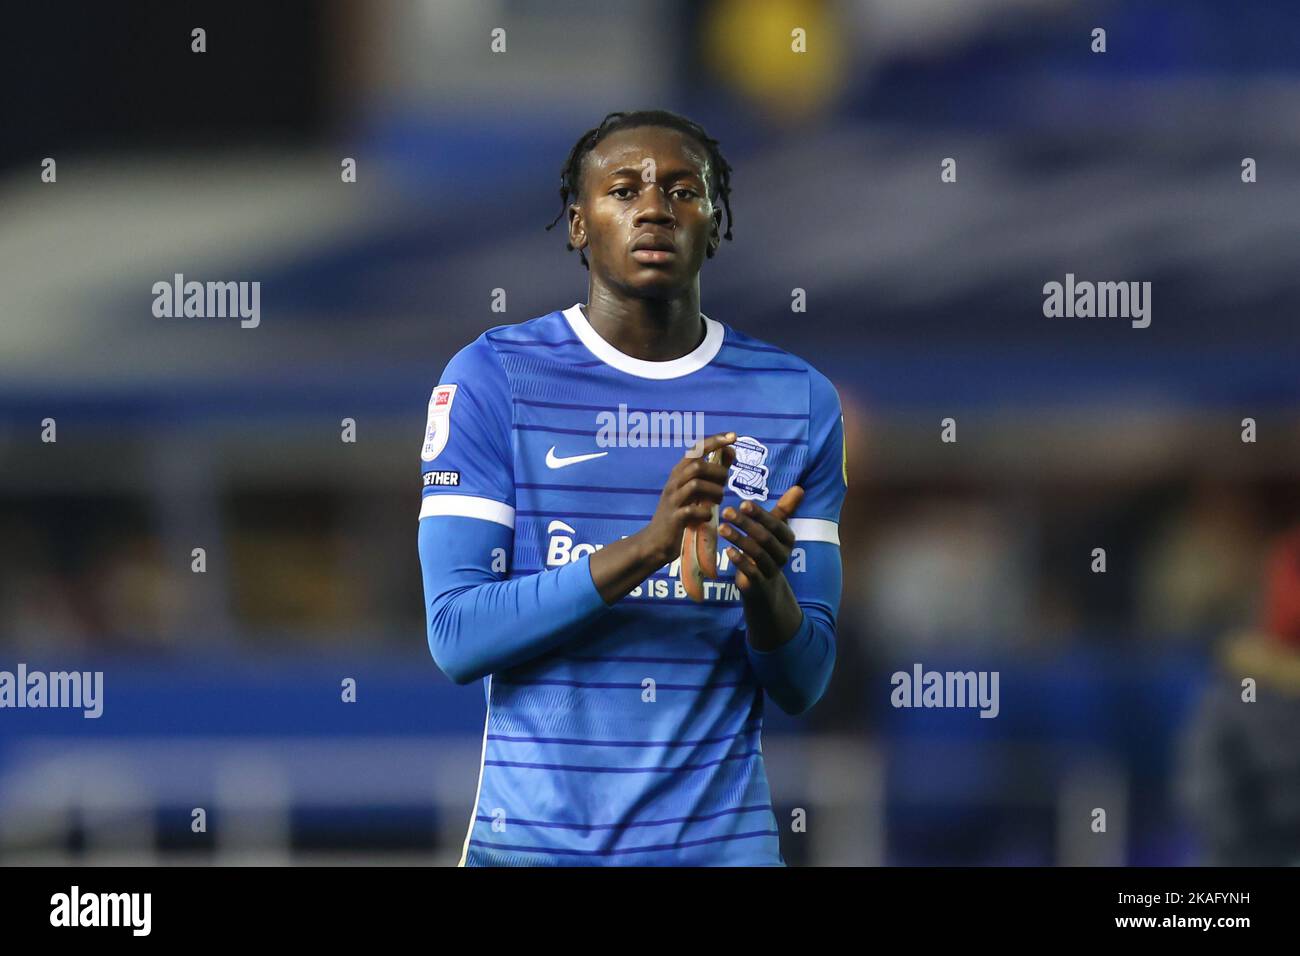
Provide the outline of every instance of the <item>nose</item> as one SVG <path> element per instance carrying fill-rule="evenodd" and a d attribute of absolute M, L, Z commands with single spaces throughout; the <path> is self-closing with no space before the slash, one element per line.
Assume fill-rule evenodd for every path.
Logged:
<path fill-rule="evenodd" d="M 643 190 L 640 195 L 644 197 L 634 218 L 634 226 L 643 223 L 675 224 L 675 219 L 665 190 L 656 184 L 653 188 Z"/>

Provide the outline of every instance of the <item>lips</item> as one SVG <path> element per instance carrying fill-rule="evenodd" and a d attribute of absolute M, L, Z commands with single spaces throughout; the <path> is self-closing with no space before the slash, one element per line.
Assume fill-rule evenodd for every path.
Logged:
<path fill-rule="evenodd" d="M 669 237 L 652 233 L 645 233 L 635 239 L 631 246 L 631 257 L 643 266 L 670 265 L 675 261 L 677 253 L 675 245 Z"/>
<path fill-rule="evenodd" d="M 634 241 L 631 247 L 632 251 L 676 252 L 675 244 L 670 238 L 653 234 L 643 234 Z"/>

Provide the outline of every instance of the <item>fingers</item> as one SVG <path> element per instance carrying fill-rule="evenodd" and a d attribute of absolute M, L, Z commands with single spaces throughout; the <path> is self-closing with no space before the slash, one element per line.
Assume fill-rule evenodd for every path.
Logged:
<path fill-rule="evenodd" d="M 702 439 L 689 449 L 686 453 L 685 458 L 690 459 L 699 459 L 717 449 L 730 445 L 735 442 L 737 436 L 734 432 L 721 433 Z"/>
<path fill-rule="evenodd" d="M 736 570 L 735 581 L 742 592 L 748 591 L 750 582 L 761 578 L 761 573 L 753 559 L 739 551 L 734 547 L 728 547 L 726 553 Z"/>
<path fill-rule="evenodd" d="M 719 534 L 730 542 L 733 546 L 751 559 L 760 576 L 771 577 L 778 573 L 788 556 L 788 551 L 765 529 L 754 521 L 737 513 L 735 518 L 727 519 L 737 526 L 725 525 L 719 527 Z"/>
<path fill-rule="evenodd" d="M 770 512 L 747 500 L 740 505 L 741 516 L 759 524 L 764 530 L 788 549 L 795 547 L 796 536 L 781 512 L 779 502 Z M 746 533 L 750 533 L 743 525 L 739 525 Z M 782 501 L 790 495 L 789 491 Z M 765 539 L 760 535 L 760 542 Z"/>
<path fill-rule="evenodd" d="M 804 491 L 800 486 L 796 485 L 788 489 L 782 496 L 772 510 L 772 515 L 782 522 L 786 521 L 798 508 L 804 498 Z"/>
<path fill-rule="evenodd" d="M 678 520 L 686 524 L 701 524 L 710 522 L 716 506 L 705 502 L 689 502 L 676 509 L 675 514 Z"/>
<path fill-rule="evenodd" d="M 675 480 L 682 483 L 697 478 L 719 484 L 725 483 L 729 466 L 720 461 L 712 461 L 705 458 L 698 458 L 692 459 L 684 458 L 674 469 Z"/>
<path fill-rule="evenodd" d="M 721 517 L 730 523 L 720 527 L 718 533 L 733 545 L 727 552 L 736 566 L 738 582 L 742 574 L 752 580 L 775 577 L 787 561 L 796 543 L 796 538 L 787 521 L 788 516 L 797 509 L 804 495 L 802 487 L 792 486 L 769 512 L 752 501 L 743 501 L 738 509 L 729 507 L 722 511 Z"/>
<path fill-rule="evenodd" d="M 705 458 L 682 459 L 675 468 L 669 483 L 675 485 L 672 495 L 672 501 L 677 504 L 683 504 L 696 500 L 705 500 L 711 503 L 720 502 L 724 494 L 729 465 L 719 461 L 710 461 Z"/>
<path fill-rule="evenodd" d="M 720 502 L 724 492 L 729 470 L 735 459 L 735 452 L 731 445 L 735 440 L 736 432 L 729 432 L 712 436 L 696 443 L 674 467 L 669 483 L 677 486 L 672 498 L 675 503 L 682 504 L 695 499 L 701 499 L 712 502 Z"/>
<path fill-rule="evenodd" d="M 701 502 L 711 507 L 717 505 L 721 501 L 725 491 L 723 484 L 699 478 L 693 478 L 680 485 L 673 492 L 669 500 L 677 507 L 689 507 Z"/>

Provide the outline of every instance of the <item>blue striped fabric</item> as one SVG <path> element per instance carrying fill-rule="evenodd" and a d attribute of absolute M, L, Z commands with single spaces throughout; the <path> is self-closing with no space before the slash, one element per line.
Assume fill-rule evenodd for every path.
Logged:
<path fill-rule="evenodd" d="M 726 560 L 705 602 L 696 604 L 682 591 L 676 564 L 661 570 L 558 651 L 486 678 L 487 714 L 480 785 L 464 862 L 468 865 L 603 864 L 638 865 L 689 864 L 781 865 L 782 861 L 760 741 L 765 697 L 746 655 L 743 610 Z M 702 419 L 704 435 L 733 430 L 765 447 L 767 508 L 790 486 L 808 478 L 817 441 L 839 423 L 838 401 L 828 383 L 802 360 L 723 326 L 722 343 L 701 367 L 673 378 L 641 378 L 594 355 L 559 311 L 519 325 L 493 329 L 454 360 L 442 382 L 457 384 L 450 442 L 472 450 L 445 453 L 425 470 L 455 468 L 461 476 L 456 487 L 425 487 L 424 494 L 481 495 L 515 509 L 511 578 L 552 570 L 640 529 L 649 521 L 668 473 L 685 452 L 681 444 L 630 447 L 636 431 L 615 434 L 618 445 L 600 445 L 600 414 L 682 412 L 682 421 Z M 836 444 L 835 487 L 809 487 L 801 516 L 837 521 L 843 492 Z M 604 452 L 601 456 L 554 467 L 554 462 Z M 739 506 L 742 499 L 731 489 L 723 505 Z"/>

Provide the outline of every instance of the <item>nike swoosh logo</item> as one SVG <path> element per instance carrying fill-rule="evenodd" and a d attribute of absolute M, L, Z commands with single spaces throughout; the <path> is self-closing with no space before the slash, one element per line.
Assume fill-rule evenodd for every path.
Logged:
<path fill-rule="evenodd" d="M 553 469 L 560 469 L 578 463 L 602 457 L 608 454 L 608 452 L 593 453 L 567 457 L 556 457 L 554 445 L 547 452 L 545 461 L 548 468 Z"/>

